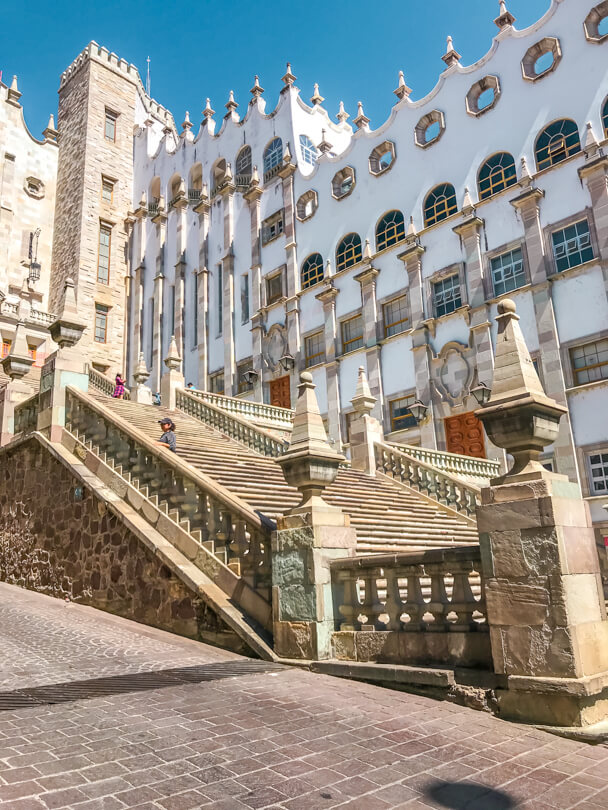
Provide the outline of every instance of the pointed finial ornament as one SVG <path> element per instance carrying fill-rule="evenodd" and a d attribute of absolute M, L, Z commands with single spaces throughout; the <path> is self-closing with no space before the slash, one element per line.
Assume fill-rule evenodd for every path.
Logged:
<path fill-rule="evenodd" d="M 320 95 L 319 91 L 319 87 L 318 83 L 314 83 L 314 90 L 313 95 L 310 99 L 314 107 L 315 106 L 321 105 L 324 100 L 324 97 Z"/>
<path fill-rule="evenodd" d="M 411 239 L 415 239 L 417 237 L 417 233 L 414 222 L 413 216 L 410 216 L 410 221 L 408 226 L 407 237 Z"/>
<path fill-rule="evenodd" d="M 238 105 L 234 98 L 234 94 L 233 90 L 230 90 L 229 97 L 228 101 L 225 106 L 229 114 L 231 114 L 237 109 Z"/>
<path fill-rule="evenodd" d="M 448 67 L 451 67 L 459 62 L 462 56 L 454 49 L 452 36 L 448 35 L 447 40 L 447 44 L 446 53 L 442 57 L 442 59 Z"/>
<path fill-rule="evenodd" d="M 13 75 L 12 81 L 7 94 L 7 100 L 11 103 L 15 105 L 19 105 L 19 100 L 22 94 L 19 90 L 17 80 L 17 75 Z"/>
<path fill-rule="evenodd" d="M 43 130 L 43 134 L 46 140 L 56 142 L 58 136 L 58 132 L 55 127 L 54 117 L 52 113 L 51 113 L 48 120 L 47 127 Z"/>
<path fill-rule="evenodd" d="M 286 72 L 282 78 L 282 80 L 285 86 L 284 86 L 283 90 L 289 89 L 294 83 L 297 77 L 292 73 L 291 65 L 288 61 Z"/>
<path fill-rule="evenodd" d="M 181 364 L 181 360 L 174 334 L 171 337 L 168 353 L 164 360 L 166 367 L 171 370 L 179 370 Z"/>
<path fill-rule="evenodd" d="M 253 97 L 252 102 L 256 101 L 264 92 L 264 89 L 260 85 L 259 80 L 259 76 L 255 74 L 254 80 L 254 84 L 250 91 L 250 92 Z"/>
<path fill-rule="evenodd" d="M 64 290 L 64 296 L 61 314 L 57 318 L 49 327 L 49 331 L 53 340 L 62 348 L 74 346 L 81 337 L 86 327 L 85 323 L 81 318 L 78 311 L 75 292 L 75 285 L 73 279 L 69 277 L 65 279 Z"/>
<path fill-rule="evenodd" d="M 184 122 L 183 120 L 182 125 L 183 135 L 192 129 L 192 124 L 190 120 L 189 111 L 185 111 Z"/>
<path fill-rule="evenodd" d="M 363 415 L 370 415 L 377 401 L 371 392 L 368 381 L 365 368 L 364 366 L 359 366 L 358 371 L 358 380 L 355 394 L 351 401 L 356 413 Z"/>
<path fill-rule="evenodd" d="M 1 363 L 4 373 L 10 377 L 11 381 L 23 378 L 29 371 L 34 362 L 33 358 L 29 356 L 29 351 L 26 336 L 26 330 L 25 325 L 21 320 L 17 324 L 9 353 L 4 358 Z"/>
<path fill-rule="evenodd" d="M 533 181 L 532 177 L 529 170 L 526 158 L 524 155 L 521 159 L 520 168 L 520 175 L 519 182 L 521 186 L 526 187 L 531 185 Z"/>
<path fill-rule="evenodd" d="M 230 162 L 226 162 L 226 168 L 224 174 L 224 182 L 227 183 L 232 183 L 233 179 L 232 167 Z"/>
<path fill-rule="evenodd" d="M 515 18 L 507 9 L 505 0 L 499 0 L 499 15 L 494 21 L 498 28 L 501 29 L 506 28 L 512 26 L 515 21 Z"/>
<path fill-rule="evenodd" d="M 205 107 L 203 111 L 203 115 L 206 120 L 210 119 L 215 113 L 215 112 L 212 108 L 210 102 L 210 98 L 207 98 Z"/>
<path fill-rule="evenodd" d="M 363 253 L 363 260 L 367 261 L 371 261 L 372 259 L 372 253 L 369 239 L 366 239 L 364 248 Z"/>
<path fill-rule="evenodd" d="M 283 152 L 283 160 L 284 164 L 288 164 L 291 163 L 292 157 L 292 156 L 288 142 L 287 141 Z"/>
<path fill-rule="evenodd" d="M 325 278 L 330 279 L 333 275 L 333 270 L 330 258 L 327 258 L 325 268 Z"/>
<path fill-rule="evenodd" d="M 586 127 L 586 134 L 583 149 L 588 159 L 597 155 L 600 147 L 591 122 L 587 122 Z"/>
<path fill-rule="evenodd" d="M 356 125 L 359 130 L 367 127 L 370 121 L 370 120 L 364 113 L 362 102 L 358 100 L 358 112 L 357 116 L 353 119 L 353 123 Z"/>
<path fill-rule="evenodd" d="M 150 373 L 147 368 L 143 351 L 139 355 L 138 362 L 133 372 L 133 377 L 138 385 L 143 385 L 149 377 Z"/>
<path fill-rule="evenodd" d="M 317 146 L 317 150 L 322 154 L 329 152 L 332 148 L 332 144 L 327 141 L 326 136 L 326 130 L 322 128 L 322 138 L 321 142 Z"/>
<path fill-rule="evenodd" d="M 474 212 L 474 207 L 470 192 L 468 187 L 465 187 L 463 199 L 462 206 L 461 210 L 464 215 L 469 215 Z"/>
<path fill-rule="evenodd" d="M 400 101 L 401 100 L 410 96 L 412 89 L 408 87 L 405 81 L 404 77 L 404 73 L 401 69 L 399 72 L 399 79 L 397 88 L 393 91 Z"/>
<path fill-rule="evenodd" d="M 350 116 L 345 110 L 343 101 L 341 100 L 339 104 L 339 110 L 336 117 L 340 124 L 345 123 Z"/>
<path fill-rule="evenodd" d="M 260 182 L 260 179 L 258 170 L 257 165 L 254 165 L 253 168 L 251 177 L 250 182 L 250 186 L 259 186 Z"/>

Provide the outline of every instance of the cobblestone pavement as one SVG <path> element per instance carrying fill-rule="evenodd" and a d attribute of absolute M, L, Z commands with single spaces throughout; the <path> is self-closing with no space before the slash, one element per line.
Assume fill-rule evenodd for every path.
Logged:
<path fill-rule="evenodd" d="M 187 810 L 191 808 L 312 810 L 337 807 L 379 810 L 383 808 L 497 810 L 524 808 L 531 810 L 605 810 L 608 806 L 608 747 L 576 743 L 446 703 L 366 685 L 257 662 L 79 606 L 0 584 L 0 808 L 23 810 L 42 808 L 76 808 L 80 810 Z"/>

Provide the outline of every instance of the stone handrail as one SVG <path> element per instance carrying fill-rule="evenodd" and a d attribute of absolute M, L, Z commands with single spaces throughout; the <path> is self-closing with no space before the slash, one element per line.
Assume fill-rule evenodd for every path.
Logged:
<path fill-rule="evenodd" d="M 87 366 L 87 371 L 90 385 L 97 390 L 109 396 L 112 396 L 115 387 L 115 383 L 112 379 L 107 377 L 90 366 Z M 130 400 L 130 391 L 125 385 L 125 391 L 123 399 Z"/>
<path fill-rule="evenodd" d="M 180 410 L 214 428 L 262 455 L 273 457 L 281 456 L 288 447 L 287 443 L 279 439 L 271 433 L 232 413 L 228 413 L 216 405 L 197 396 L 190 390 L 176 390 L 176 407 Z"/>
<path fill-rule="evenodd" d="M 466 483 L 459 478 L 447 472 L 438 469 L 393 446 L 378 442 L 375 446 L 376 470 L 405 484 L 472 519 L 476 516 L 476 506 L 480 501 L 480 488 L 470 483 Z"/>
<path fill-rule="evenodd" d="M 46 327 L 50 326 L 56 319 L 55 315 L 51 313 L 47 313 L 42 311 L 31 309 L 29 314 L 26 320 L 33 323 Z"/>
<path fill-rule="evenodd" d="M 227 412 L 244 416 L 254 422 L 278 429 L 292 431 L 294 410 L 224 395 L 195 389 L 187 389 L 188 393 L 206 401 Z"/>
<path fill-rule="evenodd" d="M 332 586 L 335 601 L 343 618 L 339 630 L 402 630 L 410 632 L 436 631 L 454 631 L 467 632 L 487 629 L 487 622 L 483 580 L 479 598 L 475 597 L 472 585 L 478 584 L 481 573 L 480 546 L 472 546 L 452 549 L 434 549 L 422 552 L 408 552 L 362 556 L 331 562 Z"/>
<path fill-rule="evenodd" d="M 16 317 L 18 316 L 19 304 L 15 303 L 4 300 L 1 305 L 1 310 L 2 314 Z"/>
<path fill-rule="evenodd" d="M 39 395 L 37 393 L 26 400 L 17 404 L 14 411 L 14 434 L 27 433 L 37 430 L 37 419 L 39 407 Z"/>
<path fill-rule="evenodd" d="M 216 555 L 218 565 L 223 563 L 240 577 L 268 606 L 271 596 L 271 570 L 270 537 L 275 524 L 258 513 L 236 496 L 164 447 L 157 444 L 142 432 L 106 409 L 98 402 L 80 390 L 67 386 L 66 391 L 66 431 L 93 451 L 155 508 L 166 514 L 170 520 L 195 540 L 204 557 L 206 552 Z M 252 614 L 257 621 L 260 617 Z"/>
<path fill-rule="evenodd" d="M 500 462 L 426 448 L 390 442 L 391 445 L 404 453 L 438 469 L 446 472 L 486 481 L 496 477 L 500 474 Z"/>

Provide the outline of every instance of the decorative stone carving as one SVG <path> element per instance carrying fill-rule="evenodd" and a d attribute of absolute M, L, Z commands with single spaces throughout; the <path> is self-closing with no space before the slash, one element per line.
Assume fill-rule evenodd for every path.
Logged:
<path fill-rule="evenodd" d="M 264 360 L 273 373 L 282 369 L 280 362 L 280 358 L 286 354 L 288 345 L 287 330 L 283 324 L 273 324 L 263 338 L 262 352 Z"/>
<path fill-rule="evenodd" d="M 471 348 L 456 341 L 451 341 L 444 346 L 432 363 L 432 381 L 437 392 L 442 400 L 453 406 L 461 405 L 469 394 L 474 375 L 474 364 L 470 356 Z"/>

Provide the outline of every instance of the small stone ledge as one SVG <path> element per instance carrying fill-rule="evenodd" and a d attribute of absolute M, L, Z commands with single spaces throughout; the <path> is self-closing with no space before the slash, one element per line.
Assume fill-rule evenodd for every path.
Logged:
<path fill-rule="evenodd" d="M 512 691 L 531 692 L 550 694 L 570 695 L 576 697 L 587 697 L 601 694 L 604 690 L 608 690 L 608 672 L 604 672 L 597 675 L 579 678 L 561 678 L 522 676 L 512 675 L 508 677 L 508 689 Z"/>
<path fill-rule="evenodd" d="M 440 687 L 446 689 L 455 685 L 454 669 L 448 668 L 417 667 L 397 665 L 353 662 L 345 662 L 332 659 L 322 661 L 312 662 L 311 671 L 333 676 L 373 682 L 381 682 L 385 684 Z"/>
<path fill-rule="evenodd" d="M 579 727 L 561 727 L 542 725 L 536 725 L 537 729 L 565 738 L 594 745 L 608 743 L 608 721 L 603 721 L 583 728 Z"/>

